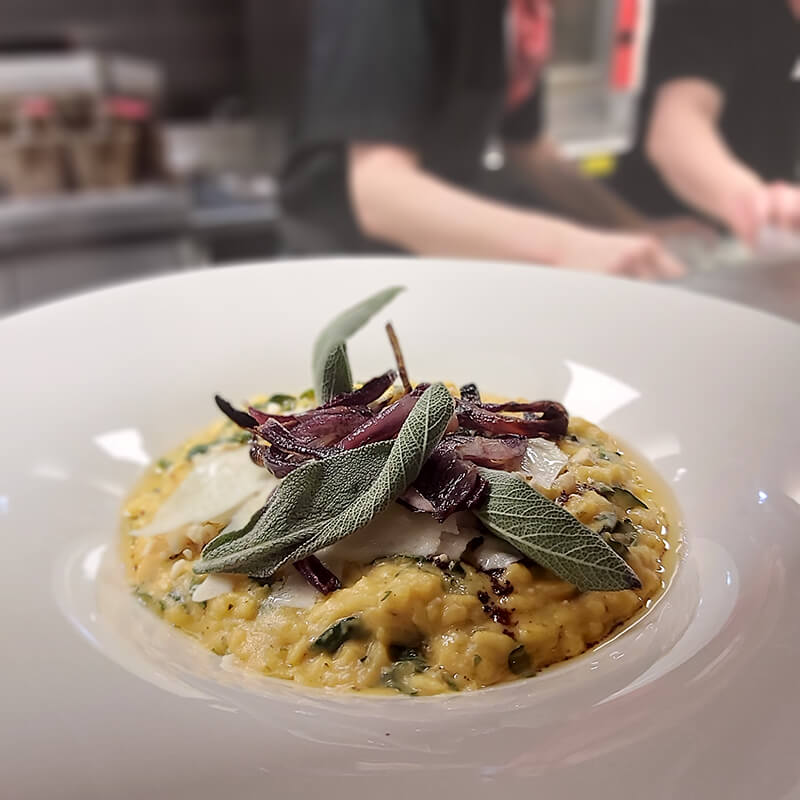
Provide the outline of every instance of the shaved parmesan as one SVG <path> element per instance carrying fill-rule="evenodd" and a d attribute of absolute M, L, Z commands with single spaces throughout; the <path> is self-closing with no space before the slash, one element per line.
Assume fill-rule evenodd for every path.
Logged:
<path fill-rule="evenodd" d="M 469 554 L 469 560 L 484 570 L 503 569 L 523 559 L 523 555 L 509 544 L 493 536 L 484 534 L 484 540 L 482 544 Z"/>
<path fill-rule="evenodd" d="M 455 561 L 460 560 L 470 539 L 462 534 L 453 534 L 443 530 L 436 554 L 445 556 L 449 560 Z"/>
<path fill-rule="evenodd" d="M 256 512 L 263 508 L 267 501 L 274 491 L 275 486 L 269 485 L 246 501 L 236 510 L 227 526 L 220 533 L 226 533 L 240 530 L 246 526 Z"/>
<path fill-rule="evenodd" d="M 267 605 L 275 607 L 310 608 L 322 596 L 320 592 L 308 583 L 293 567 L 289 565 L 278 572 L 276 578 L 270 586 L 270 593 L 267 599 Z"/>
<path fill-rule="evenodd" d="M 235 576 L 221 573 L 208 575 L 203 582 L 197 585 L 192 592 L 192 600 L 196 602 L 203 602 L 233 591 Z"/>
<path fill-rule="evenodd" d="M 429 514 L 413 512 L 395 502 L 364 527 L 331 546 L 319 551 L 316 555 L 327 565 L 335 571 L 338 566 L 347 562 L 352 563 L 367 564 L 382 556 L 403 555 L 424 557 L 437 554 L 443 527 Z"/>
<path fill-rule="evenodd" d="M 220 658 L 220 665 L 223 670 L 230 672 L 236 672 L 242 665 L 240 660 L 233 653 L 228 653 Z"/>
<path fill-rule="evenodd" d="M 192 470 L 159 509 L 152 521 L 141 528 L 131 531 L 133 536 L 149 536 L 167 533 L 186 526 L 219 520 L 258 493 L 263 494 L 276 486 L 278 481 L 270 472 L 253 464 L 247 446 L 233 449 L 212 449 L 207 453 L 195 457 Z"/>
<path fill-rule="evenodd" d="M 526 453 L 522 465 L 523 475 L 528 476 L 531 482 L 544 489 L 549 489 L 568 461 L 568 457 L 554 442 L 541 438 L 528 439 Z"/>
<path fill-rule="evenodd" d="M 462 556 L 469 541 L 480 534 L 476 518 L 470 511 L 462 511 L 451 515 L 441 524 L 441 536 L 437 554 L 446 556 L 449 560 L 459 560 Z"/>

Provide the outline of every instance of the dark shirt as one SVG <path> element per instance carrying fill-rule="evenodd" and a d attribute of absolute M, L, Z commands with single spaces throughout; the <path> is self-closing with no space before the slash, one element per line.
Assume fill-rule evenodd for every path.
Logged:
<path fill-rule="evenodd" d="M 800 22 L 792 14 L 785 0 L 662 0 L 657 5 L 648 63 L 647 82 L 641 106 L 638 138 L 630 154 L 623 158 L 611 183 L 626 199 L 645 213 L 653 215 L 684 213 L 687 209 L 670 191 L 649 163 L 642 150 L 655 95 L 661 86 L 673 79 L 698 78 L 711 82 L 723 92 L 725 100 L 719 125 L 724 139 L 734 154 L 766 180 L 796 180 L 800 154 Z"/>
<path fill-rule="evenodd" d="M 508 140 L 531 140 L 541 129 L 541 94 L 536 81 L 514 81 L 514 100 L 510 102 L 506 32 L 506 3 L 501 0 L 315 0 L 312 10 L 304 111 L 282 182 L 282 203 L 289 214 L 330 232 L 346 250 L 372 248 L 357 229 L 348 197 L 346 182 L 346 149 L 349 142 L 378 142 L 405 146 L 417 152 L 425 169 L 455 184 L 469 187 L 478 175 L 482 153 L 492 134 Z M 528 4 L 542 7 L 542 0 L 523 0 Z M 529 91 L 520 98 L 519 86 L 528 86 Z M 527 27 L 528 42 L 537 40 Z"/>

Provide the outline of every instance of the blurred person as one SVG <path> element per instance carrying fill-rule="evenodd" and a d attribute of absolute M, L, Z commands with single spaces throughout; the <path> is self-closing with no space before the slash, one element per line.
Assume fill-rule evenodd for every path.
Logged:
<path fill-rule="evenodd" d="M 800 231 L 800 185 L 797 181 L 800 161 L 800 0 L 658 0 L 650 48 L 647 83 L 643 98 L 639 137 L 631 153 L 623 159 L 611 183 L 631 203 L 649 214 L 662 215 L 696 210 L 752 245 L 757 242 L 760 231 L 767 225 Z"/>
<path fill-rule="evenodd" d="M 323 240 L 304 248 L 362 252 L 391 249 L 429 255 L 510 259 L 592 271 L 644 277 L 677 277 L 684 269 L 647 230 L 649 221 L 605 187 L 588 179 L 562 157 L 544 130 L 541 74 L 550 52 L 551 8 L 548 0 L 316 0 L 312 7 L 306 96 L 302 123 L 282 181 L 282 200 L 290 221 L 302 222 L 300 237 Z M 480 168 L 487 141 L 498 136 L 518 185 L 509 191 L 482 187 L 489 172 Z"/>

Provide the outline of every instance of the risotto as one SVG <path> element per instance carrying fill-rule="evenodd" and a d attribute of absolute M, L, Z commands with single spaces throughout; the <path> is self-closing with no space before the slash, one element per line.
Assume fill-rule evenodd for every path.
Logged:
<path fill-rule="evenodd" d="M 228 419 L 219 421 L 155 463 L 125 503 L 122 522 L 123 557 L 134 592 L 145 605 L 219 655 L 260 673 L 315 687 L 422 695 L 481 688 L 534 675 L 540 670 L 583 653 L 632 620 L 666 588 L 675 548 L 676 520 L 651 473 L 606 432 L 549 401 L 486 402 L 475 386 L 410 385 L 400 353 L 397 368 L 355 389 L 349 384 L 294 396 L 276 395 L 241 410 L 217 398 Z"/>

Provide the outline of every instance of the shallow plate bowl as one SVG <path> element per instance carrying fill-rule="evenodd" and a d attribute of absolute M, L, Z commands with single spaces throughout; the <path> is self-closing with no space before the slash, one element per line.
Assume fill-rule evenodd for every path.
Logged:
<path fill-rule="evenodd" d="M 668 288 L 536 268 L 439 260 L 362 259 L 257 264 L 145 281 L 56 303 L 0 322 L 3 400 L 0 470 L 0 629 L 3 637 L 0 784 L 16 798 L 263 797 L 383 798 L 520 796 L 617 798 L 626 796 L 780 800 L 800 796 L 797 732 L 800 725 L 800 424 L 800 328 L 758 312 Z M 687 542 L 675 580 L 660 602 L 630 629 L 586 655 L 528 680 L 478 692 L 419 699 L 331 695 L 236 671 L 137 605 L 122 579 L 116 546 L 119 504 L 145 466 L 216 415 L 210 399 L 216 390 L 236 399 L 262 392 L 301 391 L 309 385 L 310 344 L 321 325 L 336 311 L 379 288 L 397 282 L 409 288 L 387 311 L 401 337 L 412 378 L 470 381 L 499 394 L 556 399 L 619 436 L 649 459 L 679 501 Z M 349 351 L 358 377 L 371 377 L 392 363 L 378 319 L 353 338 Z"/>

